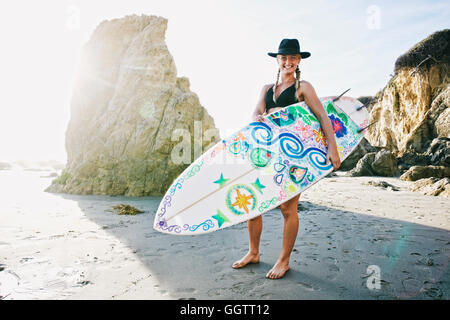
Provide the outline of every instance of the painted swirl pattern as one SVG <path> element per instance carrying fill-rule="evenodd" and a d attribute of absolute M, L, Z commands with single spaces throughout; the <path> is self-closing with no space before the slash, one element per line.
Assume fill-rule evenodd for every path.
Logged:
<path fill-rule="evenodd" d="M 206 231 L 210 229 L 210 228 L 214 228 L 215 224 L 213 223 L 211 219 L 208 219 L 203 222 L 197 225 L 194 225 L 190 226 L 189 224 L 185 224 L 183 228 L 185 229 L 183 230 L 188 230 L 192 232 L 196 231 L 198 228 L 202 227 L 203 230 Z"/>

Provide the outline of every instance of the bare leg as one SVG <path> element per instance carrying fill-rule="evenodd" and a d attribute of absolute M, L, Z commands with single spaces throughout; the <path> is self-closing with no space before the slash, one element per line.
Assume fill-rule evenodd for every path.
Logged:
<path fill-rule="evenodd" d="M 271 270 L 267 273 L 266 277 L 272 279 L 278 279 L 283 277 L 286 272 L 290 269 L 289 264 L 290 256 L 295 243 L 298 231 L 299 224 L 299 220 L 297 210 L 298 201 L 300 197 L 300 193 L 299 195 L 286 202 L 280 206 L 284 219 L 283 239 L 282 248 L 281 252 L 277 261 Z"/>
<path fill-rule="evenodd" d="M 261 215 L 248 221 L 249 241 L 249 251 L 244 257 L 237 261 L 233 263 L 232 267 L 236 269 L 241 268 L 250 263 L 258 263 L 260 258 L 259 251 L 260 238 L 262 230 L 262 217 Z"/>

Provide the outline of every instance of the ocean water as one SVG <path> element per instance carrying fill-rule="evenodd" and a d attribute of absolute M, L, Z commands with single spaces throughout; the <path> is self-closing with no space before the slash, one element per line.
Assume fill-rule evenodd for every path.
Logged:
<path fill-rule="evenodd" d="M 78 207 L 74 206 L 73 200 L 78 200 L 82 199 L 91 200 L 100 200 L 111 201 L 111 203 L 126 201 L 130 204 L 136 204 L 144 207 L 148 210 L 156 208 L 162 197 L 135 197 L 113 196 L 91 195 L 71 195 L 52 193 L 44 191 L 55 177 L 50 177 L 49 174 L 58 171 L 52 170 L 29 169 L 27 170 L 15 168 L 11 170 L 0 170 L 0 195 L 2 199 L 0 206 L 0 220 L 2 215 L 9 214 L 18 210 L 21 212 L 32 212 L 36 215 L 40 213 L 59 211 L 71 212 L 80 214 Z"/>

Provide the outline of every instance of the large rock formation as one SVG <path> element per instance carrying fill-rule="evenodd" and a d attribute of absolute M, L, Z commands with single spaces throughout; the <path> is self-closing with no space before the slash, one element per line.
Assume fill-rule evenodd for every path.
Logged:
<path fill-rule="evenodd" d="M 71 117 L 66 133 L 67 164 L 62 173 L 47 190 L 53 192 L 138 196 L 149 195 L 161 195 L 194 157 L 199 155 L 208 147 L 220 139 L 212 118 L 200 104 L 197 95 L 190 91 L 188 78 L 177 78 L 175 63 L 165 43 L 167 20 L 161 17 L 131 15 L 123 18 L 104 21 L 97 27 L 82 52 L 81 65 L 71 101 Z"/>
<path fill-rule="evenodd" d="M 373 123 L 368 129 L 366 136 L 369 143 L 364 144 L 380 149 L 384 148 L 391 151 L 397 158 L 400 170 L 405 171 L 414 165 L 437 164 L 433 159 L 437 157 L 430 153 L 430 143 L 437 140 L 441 150 L 444 143 L 442 139 L 450 138 L 450 86 L 448 74 L 450 62 L 450 28 L 435 33 L 417 44 L 407 52 L 397 59 L 394 68 L 395 74 L 386 86 L 373 97 L 367 96 L 362 96 L 357 99 L 367 106 L 370 113 L 369 123 Z M 377 151 L 364 148 L 352 154 L 352 160 L 343 163 L 341 170 L 348 170 L 355 167 L 355 160 L 361 159 L 364 154 Z M 367 170 L 359 170 L 359 174 L 368 174 Z M 370 164 L 370 159 L 366 158 L 365 167 Z M 444 148 L 448 153 L 448 147 Z"/>
<path fill-rule="evenodd" d="M 383 149 L 377 152 L 371 152 L 367 153 L 358 161 L 356 165 L 353 169 L 346 173 L 347 176 L 395 176 L 398 174 L 397 161 L 393 154 L 389 150 Z"/>
<path fill-rule="evenodd" d="M 450 83 L 449 79 L 450 53 L 450 29 L 445 29 L 431 35 L 417 44 L 407 52 L 398 58 L 395 64 L 395 74 L 386 86 L 372 99 L 367 100 L 371 108 L 369 122 L 374 124 L 370 126 L 366 135 L 367 140 L 374 146 L 389 149 L 396 157 L 398 168 L 402 174 L 400 179 L 404 180 L 417 181 L 410 189 L 431 195 L 448 196 L 450 171 Z M 350 173 L 354 172 L 364 174 L 369 174 L 375 159 L 374 155 L 369 153 Z"/>
<path fill-rule="evenodd" d="M 434 138 L 441 137 L 450 138 L 449 132 L 450 98 L 449 70 L 450 60 L 450 28 L 435 33 L 417 44 L 406 53 L 398 58 L 395 65 L 395 74 L 383 90 L 379 93 L 371 111 L 370 123 L 375 122 L 368 130 L 367 138 L 370 143 L 375 146 L 388 148 L 398 156 L 402 156 L 405 152 L 410 151 L 420 153 L 426 149 Z"/>

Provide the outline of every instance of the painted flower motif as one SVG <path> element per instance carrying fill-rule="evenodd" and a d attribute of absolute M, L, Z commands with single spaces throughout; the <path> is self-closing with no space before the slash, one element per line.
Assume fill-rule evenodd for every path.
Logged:
<path fill-rule="evenodd" d="M 324 134 L 324 133 L 320 127 L 317 131 L 313 129 L 313 132 L 316 136 L 315 140 L 318 144 L 319 142 L 321 143 L 325 146 L 327 146 L 326 138 Z"/>
<path fill-rule="evenodd" d="M 344 148 L 345 147 L 339 146 L 337 148 L 339 155 L 340 158 L 342 159 L 344 156 L 344 152 L 343 154 Z"/>
<path fill-rule="evenodd" d="M 310 125 L 304 124 L 302 121 L 298 121 L 296 126 L 294 127 L 297 132 L 299 132 L 303 139 L 306 139 L 312 136 L 311 129 Z"/>
<path fill-rule="evenodd" d="M 245 136 L 240 132 L 235 136 L 237 137 L 233 140 L 236 141 L 242 141 L 246 140 Z"/>
<path fill-rule="evenodd" d="M 296 192 L 298 189 L 296 185 L 292 182 L 287 180 L 283 187 L 285 194 L 285 195 L 289 196 Z"/>
<path fill-rule="evenodd" d="M 332 113 L 329 117 L 331 121 L 333 128 L 334 131 L 337 137 L 342 137 L 347 134 L 347 128 L 341 120 L 333 114 Z"/>
<path fill-rule="evenodd" d="M 295 186 L 293 185 L 289 185 L 288 187 L 288 191 L 289 193 L 293 193 L 297 191 Z"/>

